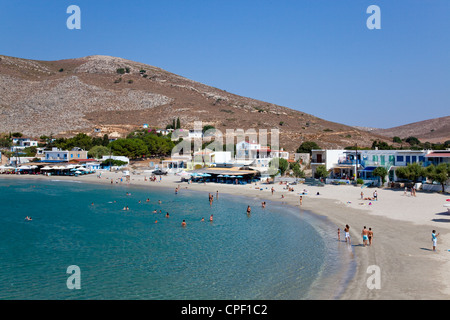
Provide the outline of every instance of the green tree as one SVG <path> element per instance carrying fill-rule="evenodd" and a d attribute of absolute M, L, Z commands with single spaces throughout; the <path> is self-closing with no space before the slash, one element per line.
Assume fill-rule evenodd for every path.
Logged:
<path fill-rule="evenodd" d="M 181 127 L 181 125 L 179 117 L 177 118 L 176 129 L 180 129 Z"/>
<path fill-rule="evenodd" d="M 305 176 L 305 174 L 303 170 L 302 171 L 300 165 L 297 161 L 290 166 L 290 167 L 293 172 L 293 175 L 297 178 L 304 178 Z"/>
<path fill-rule="evenodd" d="M 326 165 L 321 165 L 317 167 L 315 173 L 315 177 L 320 178 L 324 178 L 328 177 L 329 173 L 325 166 Z"/>
<path fill-rule="evenodd" d="M 204 133 L 209 130 L 215 130 L 215 127 L 211 125 L 207 125 L 203 126 L 202 132 Z"/>
<path fill-rule="evenodd" d="M 415 182 L 421 177 L 425 176 L 425 171 L 423 167 L 420 164 L 416 163 L 410 163 L 405 167 L 401 167 L 397 168 L 395 172 L 398 178 L 405 179 Z"/>
<path fill-rule="evenodd" d="M 385 150 L 390 150 L 395 149 L 387 143 L 383 141 L 374 141 L 372 145 L 372 149 Z"/>
<path fill-rule="evenodd" d="M 405 142 L 406 142 L 410 144 L 411 146 L 415 145 L 419 145 L 420 144 L 420 140 L 418 138 L 411 136 L 407 138 L 406 137 Z"/>
<path fill-rule="evenodd" d="M 96 145 L 98 146 L 93 146 L 88 152 L 88 157 L 96 158 L 100 158 L 105 155 L 109 155 L 110 154 L 110 150 L 108 147 L 100 145 Z"/>
<path fill-rule="evenodd" d="M 432 165 L 431 165 L 427 167 L 424 171 L 425 171 L 424 175 L 428 178 L 441 184 L 443 193 L 445 190 L 445 184 L 448 179 L 449 179 L 450 175 L 450 164 L 448 163 L 442 163 L 436 166 Z"/>
<path fill-rule="evenodd" d="M 8 135 L 0 135 L 0 147 L 3 147 L 8 148 L 12 146 L 12 141 Z"/>
<path fill-rule="evenodd" d="M 277 168 L 277 166 L 279 170 L 281 175 L 284 175 L 289 166 L 289 164 L 287 160 L 283 158 L 274 158 L 274 159 L 270 161 L 269 166 L 272 167 Z"/>
<path fill-rule="evenodd" d="M 400 137 L 396 136 L 394 137 L 393 138 L 393 142 L 396 143 L 402 143 L 402 141 Z"/>
<path fill-rule="evenodd" d="M 279 172 L 279 171 L 276 167 L 272 166 L 270 166 L 267 171 L 273 182 L 275 178 L 275 177 Z"/>
<path fill-rule="evenodd" d="M 109 142 L 109 138 L 107 134 L 104 134 L 102 141 L 102 146 L 106 146 L 104 147 L 108 146 Z"/>
<path fill-rule="evenodd" d="M 85 150 L 89 150 L 93 146 L 93 142 L 91 137 L 84 133 L 79 133 L 74 137 L 67 139 L 66 144 L 64 149 L 69 150 L 70 150 L 75 147 L 77 147 L 81 148 Z"/>
<path fill-rule="evenodd" d="M 311 150 L 316 149 L 320 149 L 319 145 L 317 143 L 310 141 L 306 141 L 302 143 L 296 151 L 296 153 L 310 153 L 311 155 Z"/>
<path fill-rule="evenodd" d="M 148 149 L 146 145 L 142 140 L 138 139 L 119 139 L 110 143 L 110 147 L 112 151 L 115 155 L 120 155 L 125 156 L 131 159 L 142 157 L 148 153 Z"/>
<path fill-rule="evenodd" d="M 384 167 L 378 167 L 374 169 L 373 174 L 375 176 L 380 177 L 383 185 L 386 181 L 386 177 L 388 174 L 388 172 L 386 168 Z"/>

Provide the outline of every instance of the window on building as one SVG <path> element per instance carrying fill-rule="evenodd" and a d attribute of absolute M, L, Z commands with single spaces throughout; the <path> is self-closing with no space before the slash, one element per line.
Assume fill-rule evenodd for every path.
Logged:
<path fill-rule="evenodd" d="M 395 161 L 399 162 L 403 162 L 404 161 L 404 157 L 402 156 L 397 156 L 397 160 Z"/>

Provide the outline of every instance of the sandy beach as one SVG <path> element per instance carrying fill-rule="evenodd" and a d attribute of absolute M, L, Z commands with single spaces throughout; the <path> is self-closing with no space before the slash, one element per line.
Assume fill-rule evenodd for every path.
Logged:
<path fill-rule="evenodd" d="M 402 190 L 364 188 L 347 185 L 315 187 L 301 184 L 293 186 L 294 192 L 288 191 L 285 185 L 276 184 L 228 185 L 213 183 L 192 183 L 180 182 L 180 177 L 172 175 L 164 176 L 156 182 L 145 181 L 145 175 L 131 175 L 130 185 L 160 187 L 174 189 L 180 184 L 180 192 L 185 189 L 215 193 L 216 191 L 228 194 L 261 198 L 261 201 L 281 201 L 325 217 L 341 229 L 341 241 L 344 239 L 344 228 L 347 223 L 350 227 L 351 241 L 358 267 L 355 275 L 349 282 L 340 299 L 349 300 L 368 299 L 373 300 L 450 299 L 450 251 L 450 216 L 443 206 L 450 195 L 418 191 L 414 197 Z M 91 183 L 108 184 L 122 177 L 122 172 L 102 172 L 100 179 L 94 174 L 76 177 L 18 176 L 0 176 L 0 179 L 34 178 L 41 179 L 75 180 Z M 369 266 L 378 266 L 380 273 L 380 288 L 369 289 L 367 282 L 372 280 L 373 271 L 367 271 Z M 363 247 L 361 231 L 364 226 L 372 228 L 374 234 L 372 246 Z M 431 233 L 434 228 L 439 234 L 436 253 L 432 251 Z M 361 190 L 364 194 L 363 198 L 372 197 L 376 189 L 379 200 L 361 200 Z M 300 206 L 299 195 L 304 189 L 308 190 Z"/>

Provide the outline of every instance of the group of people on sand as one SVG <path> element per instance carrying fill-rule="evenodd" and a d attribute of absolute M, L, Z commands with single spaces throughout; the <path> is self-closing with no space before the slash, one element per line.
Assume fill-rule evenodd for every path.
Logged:
<path fill-rule="evenodd" d="M 412 186 L 410 189 L 410 195 L 416 197 L 416 190 L 415 186 Z M 405 185 L 404 195 L 406 196 L 408 191 L 408 189 Z"/>
<path fill-rule="evenodd" d="M 378 194 L 376 189 L 373 194 L 373 197 L 364 197 L 364 194 L 362 190 L 360 195 L 361 196 L 361 200 L 366 200 L 377 201 L 378 197 Z"/>
<path fill-rule="evenodd" d="M 372 245 L 373 233 L 372 229 L 365 226 L 364 226 L 362 231 L 361 234 L 363 241 L 363 243 L 364 247 Z M 345 242 L 349 244 L 351 244 L 350 230 L 350 227 L 347 223 L 344 229 L 345 235 Z M 340 228 L 338 228 L 338 239 L 340 242 Z"/>
<path fill-rule="evenodd" d="M 153 182 L 157 181 L 157 177 L 155 176 L 150 176 L 147 180 L 147 177 L 144 177 L 144 181 L 148 181 Z M 159 181 L 163 180 L 162 179 L 161 175 L 159 178 Z"/>

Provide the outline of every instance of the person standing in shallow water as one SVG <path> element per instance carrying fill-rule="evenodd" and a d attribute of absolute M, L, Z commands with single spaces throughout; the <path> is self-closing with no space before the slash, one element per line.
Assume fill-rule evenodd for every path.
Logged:
<path fill-rule="evenodd" d="M 348 224 L 347 224 L 344 229 L 345 235 L 345 242 L 351 243 L 350 235 L 349 232 L 349 228 L 350 228 Z"/>

